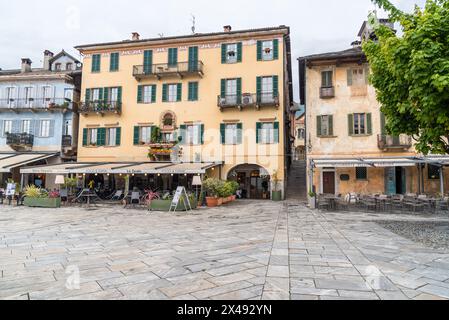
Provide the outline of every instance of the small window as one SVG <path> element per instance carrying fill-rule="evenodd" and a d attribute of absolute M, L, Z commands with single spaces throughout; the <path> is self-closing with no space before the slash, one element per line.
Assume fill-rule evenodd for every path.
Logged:
<path fill-rule="evenodd" d="M 178 97 L 178 93 L 177 91 L 178 85 L 176 84 L 172 84 L 168 85 L 168 101 L 171 102 L 176 102 Z"/>
<path fill-rule="evenodd" d="M 366 73 L 365 68 L 361 67 L 357 68 L 354 68 L 348 69 L 348 85 L 351 86 L 363 86 L 367 84 L 367 77 Z"/>
<path fill-rule="evenodd" d="M 320 137 L 332 137 L 333 135 L 333 116 L 331 115 L 323 115 L 317 117 L 317 136 Z"/>
<path fill-rule="evenodd" d="M 111 53 L 110 56 L 110 70 L 111 72 L 118 71 L 119 69 L 119 53 Z"/>
<path fill-rule="evenodd" d="M 274 58 L 274 45 L 272 40 L 270 41 L 263 41 L 262 44 L 262 60 L 267 61 L 273 60 Z"/>
<path fill-rule="evenodd" d="M 22 125 L 21 129 L 22 133 L 25 133 L 30 134 L 31 132 L 31 120 L 24 120 L 22 121 Z"/>
<path fill-rule="evenodd" d="M 56 63 L 55 66 L 55 70 L 57 71 L 61 71 L 61 63 Z"/>
<path fill-rule="evenodd" d="M 89 129 L 88 134 L 88 145 L 93 146 L 95 146 L 97 144 L 98 130 L 99 129 L 94 128 L 93 129 Z"/>
<path fill-rule="evenodd" d="M 237 49 L 237 44 L 230 44 L 226 45 L 226 62 L 229 63 L 236 63 L 237 61 L 237 53 L 238 47 Z"/>
<path fill-rule="evenodd" d="M 329 88 L 333 87 L 333 71 L 324 71 L 320 74 L 322 74 L 322 85 L 321 83 L 322 88 Z"/>
<path fill-rule="evenodd" d="M 69 71 L 73 70 L 73 64 L 71 63 L 67 63 L 66 66 L 66 70 Z"/>
<path fill-rule="evenodd" d="M 365 167 L 357 167 L 356 170 L 356 180 L 367 180 L 367 168 Z"/>
<path fill-rule="evenodd" d="M 3 134 L 12 133 L 12 122 L 13 124 L 12 120 L 4 120 L 3 125 Z"/>
<path fill-rule="evenodd" d="M 91 71 L 94 72 L 100 72 L 101 62 L 101 55 L 99 54 L 94 54 L 92 57 L 92 67 Z"/>
<path fill-rule="evenodd" d="M 187 125 L 186 128 L 185 137 L 186 135 L 186 143 L 189 145 L 200 145 L 201 143 L 201 125 Z"/>
<path fill-rule="evenodd" d="M 151 85 L 147 85 L 149 86 L 143 86 L 143 103 L 152 103 L 155 101 L 152 101 L 153 92 L 153 86 Z"/>
<path fill-rule="evenodd" d="M 440 167 L 433 165 L 428 165 L 428 179 L 433 180 L 439 179 L 440 177 Z"/>
<path fill-rule="evenodd" d="M 238 141 L 238 131 L 237 124 L 226 124 L 225 127 L 225 144 L 230 145 L 236 145 Z"/>
<path fill-rule="evenodd" d="M 261 143 L 264 144 L 274 144 L 275 142 L 275 137 L 274 139 L 275 134 L 274 123 L 262 123 L 261 128 Z"/>
<path fill-rule="evenodd" d="M 354 114 L 354 134 L 357 135 L 363 135 L 367 134 L 366 118 L 366 114 Z"/>
<path fill-rule="evenodd" d="M 151 140 L 152 134 L 152 127 L 148 126 L 149 127 L 140 127 L 140 142 L 144 144 L 150 144 L 152 139 Z"/>

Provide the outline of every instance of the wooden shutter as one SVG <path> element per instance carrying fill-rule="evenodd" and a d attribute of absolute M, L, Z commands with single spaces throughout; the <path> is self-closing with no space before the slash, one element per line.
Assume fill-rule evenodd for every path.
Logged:
<path fill-rule="evenodd" d="M 97 146 L 103 146 L 105 145 L 106 135 L 106 128 L 98 128 L 97 131 Z"/>
<path fill-rule="evenodd" d="M 122 101 L 122 87 L 118 87 L 118 91 L 117 95 L 118 97 L 117 99 L 119 103 L 120 105 Z"/>
<path fill-rule="evenodd" d="M 241 78 L 237 78 L 237 101 L 240 105 L 241 102 L 242 94 L 242 80 Z"/>
<path fill-rule="evenodd" d="M 90 101 L 91 93 L 91 89 L 86 89 L 85 98 L 85 103 L 91 102 Z"/>
<path fill-rule="evenodd" d="M 317 136 L 320 137 L 322 136 L 321 118 L 321 116 L 317 116 Z"/>
<path fill-rule="evenodd" d="M 139 85 L 138 88 L 137 99 L 137 103 L 143 103 L 143 95 L 144 87 L 141 85 Z"/>
<path fill-rule="evenodd" d="M 177 65 L 178 61 L 178 49 L 176 48 L 170 48 L 169 50 L 168 63 L 170 66 L 174 66 Z"/>
<path fill-rule="evenodd" d="M 186 134 L 187 126 L 185 125 L 180 125 L 181 136 L 181 140 L 180 143 L 185 145 L 187 141 L 186 140 Z"/>
<path fill-rule="evenodd" d="M 198 99 L 198 82 L 189 82 L 188 87 L 189 85 L 188 92 L 188 100 L 191 101 L 197 101 Z"/>
<path fill-rule="evenodd" d="M 206 125 L 202 124 L 200 126 L 200 144 L 202 145 L 204 144 L 204 140 L 205 126 Z"/>
<path fill-rule="evenodd" d="M 220 129 L 221 139 L 221 143 L 224 144 L 225 144 L 226 140 L 225 138 L 226 136 L 226 124 L 222 123 L 221 125 L 220 123 Z"/>
<path fill-rule="evenodd" d="M 227 46 L 226 44 L 222 44 L 221 56 L 222 64 L 225 64 L 227 61 L 226 56 L 227 50 Z"/>
<path fill-rule="evenodd" d="M 117 71 L 119 68 L 119 53 L 111 53 L 110 56 L 110 71 Z"/>
<path fill-rule="evenodd" d="M 273 93 L 274 97 L 278 97 L 279 93 L 279 78 L 276 74 L 276 76 L 273 76 Z"/>
<path fill-rule="evenodd" d="M 152 85 L 152 87 L 151 94 L 152 92 L 151 101 L 153 103 L 157 102 L 156 101 L 157 86 L 156 85 Z"/>
<path fill-rule="evenodd" d="M 328 134 L 329 136 L 333 136 L 334 135 L 333 132 L 333 115 L 329 115 L 328 118 Z"/>
<path fill-rule="evenodd" d="M 189 47 L 189 56 L 188 61 L 189 67 L 188 65 L 189 71 L 197 71 L 198 69 L 198 47 L 196 46 L 194 47 Z"/>
<path fill-rule="evenodd" d="M 348 117 L 348 132 L 350 136 L 354 135 L 354 116 L 353 114 L 349 114 Z"/>
<path fill-rule="evenodd" d="M 371 113 L 367 113 L 366 115 L 367 127 L 367 133 L 368 135 L 372 135 L 372 115 Z"/>
<path fill-rule="evenodd" d="M 87 146 L 88 142 L 88 130 L 89 129 L 85 128 L 83 130 L 83 137 L 82 142 L 83 140 L 82 144 L 83 146 Z"/>
<path fill-rule="evenodd" d="M 153 60 L 153 51 L 151 50 L 147 50 L 145 51 L 144 52 L 144 73 L 147 74 L 151 74 L 152 70 Z"/>
<path fill-rule="evenodd" d="M 237 144 L 242 144 L 243 142 L 243 125 L 242 123 L 238 123 L 237 126 Z"/>
<path fill-rule="evenodd" d="M 163 102 L 167 102 L 168 100 L 168 84 L 163 84 L 162 100 Z"/>
<path fill-rule="evenodd" d="M 178 102 L 182 101 L 182 84 L 180 83 L 181 84 L 177 84 L 177 100 Z"/>
<path fill-rule="evenodd" d="M 92 56 L 92 72 L 98 72 L 100 71 L 101 61 L 101 56 L 100 54 L 96 54 Z"/>
<path fill-rule="evenodd" d="M 263 50 L 262 45 L 263 45 L 262 41 L 257 41 L 257 61 L 262 61 L 262 57 L 263 53 L 262 52 Z"/>
<path fill-rule="evenodd" d="M 100 101 L 103 100 L 106 102 L 108 101 L 109 97 L 109 88 L 100 88 L 99 91 L 99 99 Z"/>
<path fill-rule="evenodd" d="M 279 41 L 278 39 L 274 39 L 273 42 L 273 59 L 277 60 L 278 58 L 279 60 Z"/>
<path fill-rule="evenodd" d="M 116 128 L 116 146 L 120 146 L 121 144 L 121 127 L 117 127 L 119 128 Z"/>
<path fill-rule="evenodd" d="M 256 125 L 256 143 L 259 144 L 261 140 L 261 132 L 262 124 L 261 122 L 257 122 Z"/>
<path fill-rule="evenodd" d="M 242 42 L 238 42 L 240 43 L 237 43 L 237 62 L 242 62 L 243 49 Z"/>
<path fill-rule="evenodd" d="M 134 127 L 133 144 L 135 145 L 139 145 L 140 135 L 140 127 L 138 126 L 134 126 Z"/>
<path fill-rule="evenodd" d="M 353 77 L 353 72 L 352 74 L 353 70 L 350 68 L 348 68 L 347 71 L 347 84 L 348 86 L 352 86 L 353 82 L 352 75 Z"/>
<path fill-rule="evenodd" d="M 221 98 L 224 98 L 226 95 L 226 79 L 222 79 L 221 82 Z"/>
<path fill-rule="evenodd" d="M 260 102 L 261 101 L 262 87 L 262 77 L 257 77 L 256 82 L 256 88 L 257 86 L 256 92 L 257 98 L 257 102 Z"/>
<path fill-rule="evenodd" d="M 279 122 L 274 122 L 274 143 L 279 143 L 280 139 L 279 124 Z"/>

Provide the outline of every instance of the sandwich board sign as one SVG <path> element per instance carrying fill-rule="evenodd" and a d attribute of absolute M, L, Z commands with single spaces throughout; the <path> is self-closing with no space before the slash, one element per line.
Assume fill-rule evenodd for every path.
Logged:
<path fill-rule="evenodd" d="M 16 192 L 16 184 L 14 183 L 8 183 L 7 186 L 6 192 L 6 196 L 14 196 Z"/>
<path fill-rule="evenodd" d="M 173 199 L 171 205 L 169 212 L 176 212 L 176 210 L 180 202 L 180 201 L 185 205 L 186 209 L 192 211 L 192 209 L 190 201 L 186 190 L 185 187 L 178 187 L 175 194 Z"/>

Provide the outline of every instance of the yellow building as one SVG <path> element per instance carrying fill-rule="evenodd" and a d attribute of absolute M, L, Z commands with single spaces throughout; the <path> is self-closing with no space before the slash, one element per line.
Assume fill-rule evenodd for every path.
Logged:
<path fill-rule="evenodd" d="M 366 57 L 361 48 L 361 40 L 353 43 L 353 48 L 344 51 L 319 54 L 300 58 L 300 78 L 305 80 L 301 87 L 302 103 L 306 104 L 306 117 L 307 131 L 306 144 L 308 163 L 308 188 L 319 194 L 346 194 L 351 193 L 378 194 L 437 193 L 448 190 L 449 182 L 443 171 L 448 158 L 435 156 L 423 157 L 415 152 L 413 139 L 405 135 L 395 137 L 387 135 L 385 129 L 385 118 L 382 114 L 376 98 L 375 90 L 368 82 L 369 68 Z M 358 36 L 363 37 L 370 34 L 365 23 Z"/>
<path fill-rule="evenodd" d="M 280 180 L 278 188 L 283 188 L 286 173 L 288 145 L 288 112 L 292 100 L 289 28 L 284 26 L 252 30 L 232 31 L 228 25 L 223 32 L 141 40 L 138 34 L 134 32 L 132 40 L 77 46 L 84 57 L 82 83 L 83 101 L 80 110 L 80 138 L 78 152 L 78 163 L 84 163 L 87 170 L 72 170 L 71 173 L 97 174 L 94 179 L 107 184 L 106 177 L 97 178 L 98 174 L 133 173 L 131 186 L 169 189 L 179 185 L 190 185 L 193 173 L 239 181 L 247 198 L 270 198 L 270 178 L 276 173 Z"/>

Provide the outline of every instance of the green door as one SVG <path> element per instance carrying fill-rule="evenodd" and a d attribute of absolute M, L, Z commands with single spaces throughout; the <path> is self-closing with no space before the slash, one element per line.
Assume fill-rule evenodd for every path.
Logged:
<path fill-rule="evenodd" d="M 393 168 L 385 168 L 385 193 L 388 195 L 395 195 L 397 190 L 396 185 L 396 168 L 392 167 Z"/>

